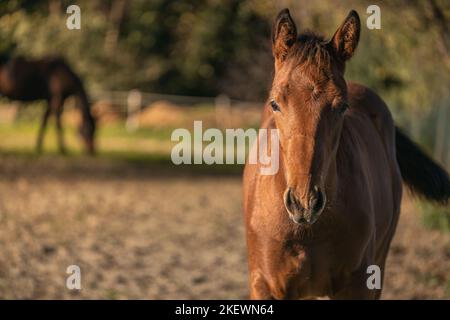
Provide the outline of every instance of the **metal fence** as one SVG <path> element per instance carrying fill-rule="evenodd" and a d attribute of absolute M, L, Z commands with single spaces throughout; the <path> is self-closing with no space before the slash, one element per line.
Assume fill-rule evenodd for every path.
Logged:
<path fill-rule="evenodd" d="M 227 96 L 222 94 L 216 97 L 206 97 L 175 95 L 160 94 L 144 92 L 134 89 L 129 91 L 119 91 L 95 92 L 91 95 L 94 101 L 109 101 L 116 109 L 115 111 L 120 113 L 126 117 L 126 126 L 128 130 L 133 131 L 139 128 L 139 123 L 137 115 L 153 103 L 162 100 L 178 105 L 187 107 L 198 105 L 211 105 L 215 110 L 216 124 L 227 124 L 227 120 L 232 112 L 239 112 L 239 110 L 249 105 L 262 105 L 262 102 L 246 101 L 231 99 Z M 434 158 L 446 167 L 450 169 L 450 113 L 449 106 L 444 103 L 438 107 L 435 117 L 429 121 L 434 122 L 427 125 L 428 129 L 423 127 L 409 132 L 414 139 L 421 142 L 421 131 L 426 130 L 432 130 L 431 134 L 433 137 L 433 145 L 429 147 L 433 154 Z M 420 123 L 419 119 L 410 119 L 412 123 Z"/>
<path fill-rule="evenodd" d="M 213 107 L 215 111 L 216 123 L 226 123 L 232 112 L 244 108 L 249 105 L 262 105 L 262 102 L 246 101 L 229 98 L 227 95 L 222 94 L 215 97 L 201 97 L 195 96 L 173 95 L 162 94 L 143 92 L 136 89 L 128 91 L 119 91 L 97 92 L 91 93 L 92 102 L 103 101 L 109 102 L 115 108 L 113 112 L 118 112 L 126 117 L 126 126 L 129 131 L 137 130 L 139 127 L 138 114 L 157 101 L 166 101 L 176 105 L 187 107 L 192 106 L 204 105 Z"/>
<path fill-rule="evenodd" d="M 154 103 L 158 101 L 166 101 L 175 105 L 186 107 L 203 105 L 206 106 L 211 106 L 214 110 L 217 126 L 226 128 L 231 122 L 226 119 L 231 119 L 232 114 L 238 114 L 250 105 L 257 106 L 262 108 L 262 102 L 246 101 L 231 99 L 225 95 L 220 95 L 216 97 L 205 97 L 161 94 L 145 92 L 134 89 L 127 91 L 114 91 L 92 92 L 90 96 L 92 103 L 103 101 L 110 103 L 113 112 L 121 114 L 126 120 L 126 128 L 130 131 L 134 131 L 138 129 L 140 125 L 139 120 L 139 114 Z M 405 115 L 409 119 L 404 119 L 409 134 L 414 140 L 424 144 L 429 144 L 427 149 L 433 154 L 433 157 L 450 170 L 450 107 L 447 99 L 443 99 L 443 101 L 433 112 L 433 116 L 426 120 L 417 118 L 417 114 Z M 425 141 L 423 139 L 424 132 L 430 138 Z"/>

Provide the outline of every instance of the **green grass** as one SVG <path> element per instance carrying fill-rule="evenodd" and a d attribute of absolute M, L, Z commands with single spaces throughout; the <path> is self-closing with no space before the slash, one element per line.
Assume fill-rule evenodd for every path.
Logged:
<path fill-rule="evenodd" d="M 131 139 L 136 138 L 149 138 L 158 140 L 163 141 L 170 141 L 171 133 L 176 128 L 139 128 L 138 130 L 130 132 L 126 129 L 125 125 L 121 123 L 122 124 L 116 124 L 107 126 L 100 129 L 102 136 L 107 137 L 113 138 L 118 137 L 126 137 Z"/>
<path fill-rule="evenodd" d="M 108 153 L 112 151 L 122 151 L 126 154 L 129 151 L 136 153 L 132 146 L 144 142 L 148 143 L 153 142 L 157 145 L 161 145 L 160 141 L 170 143 L 170 129 L 165 130 L 153 129 L 140 129 L 134 132 L 128 132 L 123 124 L 101 127 L 97 133 L 97 138 L 99 145 L 100 152 Z M 35 122 L 21 120 L 13 123 L 0 124 L 0 149 L 4 152 L 18 151 L 19 153 L 34 152 L 34 149 L 38 131 L 39 123 Z M 77 128 L 66 125 L 64 128 L 64 135 L 65 141 L 71 155 L 76 155 L 82 153 L 82 143 L 77 133 Z M 49 122 L 44 140 L 44 145 L 45 153 L 57 153 L 56 136 L 56 132 L 53 123 Z M 152 153 L 152 147 L 146 150 L 143 148 L 142 154 Z M 119 142 L 126 147 L 119 150 L 115 147 Z"/>
<path fill-rule="evenodd" d="M 241 174 L 243 165 L 174 165 L 170 157 L 171 149 L 176 143 L 170 140 L 173 128 L 141 128 L 132 132 L 127 131 L 124 123 L 117 123 L 103 126 L 98 130 L 96 138 L 97 153 L 94 158 L 87 157 L 83 151 L 83 145 L 77 134 L 77 129 L 69 125 L 64 127 L 64 134 L 67 150 L 67 155 L 61 155 L 58 151 L 56 135 L 56 131 L 52 122 L 49 123 L 44 142 L 44 150 L 40 155 L 35 152 L 35 145 L 39 124 L 38 122 L 24 119 L 11 123 L 0 123 L 0 156 L 21 158 L 25 161 L 63 161 L 69 165 L 77 166 L 88 163 L 100 165 L 105 164 L 130 165 L 142 168 L 146 167 L 161 168 L 175 172 L 187 172 L 197 174 Z"/>
<path fill-rule="evenodd" d="M 450 232 L 450 209 L 447 205 L 446 207 L 442 206 L 435 206 L 429 203 L 421 202 L 420 204 L 421 212 L 421 216 L 423 224 L 428 228 L 434 230 L 438 230 L 442 232 L 446 233 Z"/>
<path fill-rule="evenodd" d="M 135 131 L 128 131 L 126 128 L 124 123 L 120 122 L 100 127 L 99 129 L 102 137 L 117 137 L 140 138 L 155 138 L 161 140 L 170 140 L 171 132 L 176 128 L 140 128 Z M 18 120 L 12 123 L 4 123 L 0 124 L 0 134 L 16 134 L 20 135 L 32 133 L 32 134 L 36 134 L 38 130 L 39 124 L 37 121 Z M 64 130 L 68 135 L 72 135 L 76 133 L 76 127 L 65 125 Z M 48 131 L 54 134 L 54 124 L 49 120 Z"/>

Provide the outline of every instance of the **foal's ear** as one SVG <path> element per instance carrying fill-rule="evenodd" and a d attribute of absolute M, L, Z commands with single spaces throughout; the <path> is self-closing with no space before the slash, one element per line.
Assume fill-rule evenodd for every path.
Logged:
<path fill-rule="evenodd" d="M 355 51 L 359 41 L 360 35 L 360 20 L 357 12 L 352 9 L 342 24 L 335 33 L 330 42 L 333 49 L 336 54 L 342 61 L 346 61 L 352 57 Z"/>
<path fill-rule="evenodd" d="M 278 61 L 282 62 L 286 57 L 290 49 L 295 42 L 297 37 L 297 31 L 296 26 L 291 16 L 288 9 L 283 9 L 278 15 L 273 25 L 272 32 L 272 49 L 273 55 Z"/>

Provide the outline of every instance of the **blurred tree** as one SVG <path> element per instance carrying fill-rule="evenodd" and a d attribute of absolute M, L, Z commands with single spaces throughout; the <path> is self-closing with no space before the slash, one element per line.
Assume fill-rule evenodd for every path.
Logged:
<path fill-rule="evenodd" d="M 363 83 L 377 91 L 389 104 L 397 121 L 412 132 L 432 148 L 436 136 L 445 138 L 438 141 L 441 150 L 448 150 L 449 129 L 446 124 L 450 116 L 449 105 L 450 49 L 449 30 L 450 2 L 443 0 L 412 1 L 398 0 L 380 3 L 382 30 L 365 29 L 366 9 L 373 1 L 348 0 L 344 1 L 322 0 L 315 1 L 299 0 L 176 0 L 115 0 L 75 1 L 81 8 L 82 30 L 65 29 L 66 9 L 74 1 L 67 0 L 33 1 L 27 0 L 0 1 L 0 52 L 36 56 L 47 54 L 62 54 L 87 81 L 91 90 L 108 90 L 137 88 L 147 91 L 178 94 L 214 96 L 224 92 L 234 98 L 264 101 L 271 80 L 273 63 L 271 55 L 270 32 L 272 21 L 281 7 L 290 7 L 301 32 L 307 27 L 331 36 L 351 8 L 360 13 L 363 27 L 360 44 L 356 55 L 348 65 L 347 78 Z M 437 117 L 441 121 L 436 125 Z"/>
<path fill-rule="evenodd" d="M 109 11 L 108 27 L 106 32 L 104 48 L 106 53 L 111 55 L 115 53 L 117 48 L 119 38 L 119 34 L 124 20 L 127 9 L 127 0 L 114 0 Z"/>

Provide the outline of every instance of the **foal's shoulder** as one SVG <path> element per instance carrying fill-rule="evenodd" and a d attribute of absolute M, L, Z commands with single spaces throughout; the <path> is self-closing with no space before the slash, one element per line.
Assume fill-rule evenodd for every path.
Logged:
<path fill-rule="evenodd" d="M 364 114 L 363 118 L 357 117 L 360 119 L 366 119 L 362 121 L 368 121 L 372 122 L 379 134 L 380 138 L 381 138 L 388 153 L 392 159 L 395 159 L 394 144 L 395 146 L 395 124 L 391 113 L 386 104 L 379 95 L 369 88 L 360 84 L 349 82 L 347 87 L 348 89 L 348 97 L 350 108 L 350 113 L 354 112 L 357 114 Z M 352 120 L 345 122 L 351 126 Z"/>
<path fill-rule="evenodd" d="M 353 82 L 348 82 L 347 86 L 349 103 L 350 107 L 366 113 L 372 118 L 381 118 L 385 120 L 393 119 L 392 118 L 391 114 L 386 104 L 380 96 L 371 89 L 363 85 Z"/>

